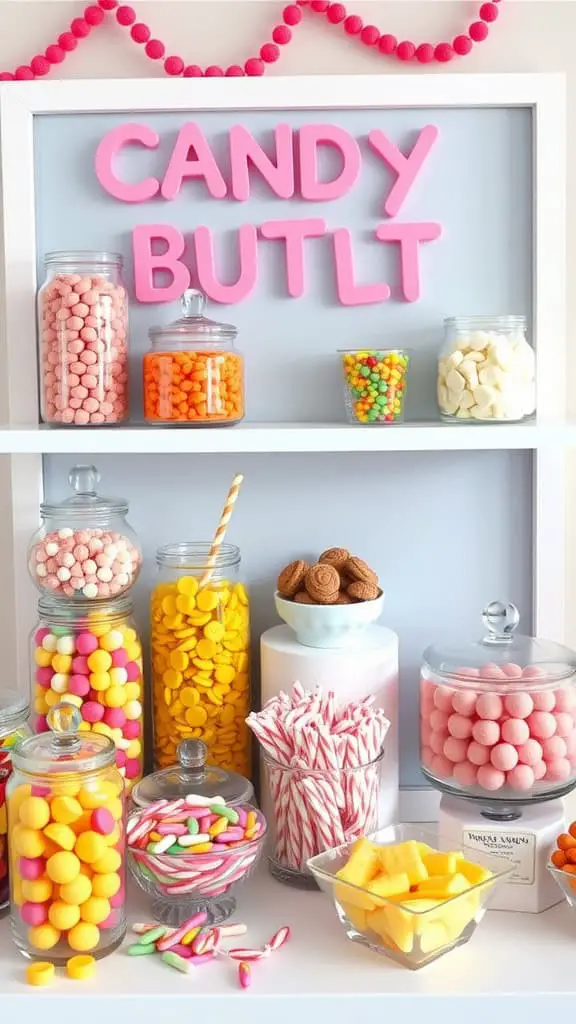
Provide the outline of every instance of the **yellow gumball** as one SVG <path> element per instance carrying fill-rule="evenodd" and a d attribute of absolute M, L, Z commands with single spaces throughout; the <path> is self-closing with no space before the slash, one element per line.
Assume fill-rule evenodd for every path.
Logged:
<path fill-rule="evenodd" d="M 51 665 L 55 672 L 59 674 L 68 674 L 70 671 L 72 663 L 72 656 L 69 655 L 56 654 L 52 656 Z"/>
<path fill-rule="evenodd" d="M 78 875 L 80 871 L 80 861 L 74 853 L 66 851 L 61 851 L 49 858 L 46 865 L 46 871 L 50 879 L 59 884 L 65 884 L 74 880 Z"/>
<path fill-rule="evenodd" d="M 21 892 L 25 901 L 36 903 L 44 903 L 50 899 L 53 893 L 53 885 L 49 878 L 43 878 L 33 880 L 22 880 L 21 885 Z"/>
<path fill-rule="evenodd" d="M 46 950 L 53 948 L 58 942 L 60 938 L 60 931 L 48 922 L 42 925 L 29 928 L 28 933 L 28 939 L 30 943 L 35 949 Z"/>
<path fill-rule="evenodd" d="M 51 842 L 61 849 L 69 851 L 73 851 L 76 840 L 76 834 L 70 826 L 59 823 L 52 823 L 44 828 L 44 834 Z"/>
<path fill-rule="evenodd" d="M 89 830 L 79 835 L 76 840 L 75 847 L 75 852 L 78 858 L 85 863 L 92 864 L 101 858 L 106 854 L 107 848 L 103 836 L 93 831 Z"/>
<path fill-rule="evenodd" d="M 61 796 L 76 797 L 81 786 L 75 778 L 71 778 L 69 779 L 63 779 L 59 780 L 53 784 L 53 791 L 55 797 Z"/>
<path fill-rule="evenodd" d="M 112 815 L 117 822 L 122 818 L 123 812 L 123 806 L 122 802 L 119 798 L 115 796 L 107 800 L 105 805 L 107 810 L 109 810 Z"/>
<path fill-rule="evenodd" d="M 92 883 L 92 892 L 95 897 L 100 897 L 108 900 L 112 897 L 117 894 L 121 887 L 121 881 L 120 876 L 116 873 L 110 873 L 108 874 L 95 874 Z"/>
<path fill-rule="evenodd" d="M 70 948 L 78 952 L 87 952 L 97 947 L 100 937 L 100 933 L 98 927 L 91 923 L 81 921 L 69 931 L 67 938 Z"/>
<path fill-rule="evenodd" d="M 112 847 L 116 846 L 119 841 L 121 837 L 121 832 L 117 823 L 111 832 L 103 837 L 107 847 Z"/>
<path fill-rule="evenodd" d="M 112 666 L 112 658 L 110 653 L 105 650 L 99 649 L 89 654 L 87 661 L 89 669 L 93 673 L 107 673 Z"/>
<path fill-rule="evenodd" d="M 10 813 L 15 819 L 18 814 L 21 803 L 31 795 L 31 785 L 27 784 L 22 784 L 13 791 L 9 797 L 8 801 Z"/>
<path fill-rule="evenodd" d="M 111 685 L 106 692 L 105 696 L 106 704 L 109 708 L 120 708 L 126 703 L 127 697 L 124 686 L 120 685 Z"/>
<path fill-rule="evenodd" d="M 110 904 L 107 898 L 92 896 L 82 904 L 80 911 L 80 916 L 83 921 L 96 925 L 100 924 L 107 919 L 110 914 L 111 910 Z"/>
<path fill-rule="evenodd" d="M 36 858 L 43 855 L 46 848 L 46 842 L 42 832 L 22 826 L 14 830 L 12 834 L 14 847 L 18 855 L 28 858 Z"/>
<path fill-rule="evenodd" d="M 74 906 L 78 906 L 84 903 L 92 894 L 93 890 L 93 886 L 89 878 L 85 874 L 81 873 L 72 881 L 61 886 L 60 893 L 61 899 L 66 903 Z M 101 891 L 94 894 L 100 896 L 105 895 Z"/>
<path fill-rule="evenodd" d="M 129 682 L 124 687 L 126 695 L 126 701 L 131 702 L 139 700 L 141 693 L 141 685 L 137 682 Z"/>
<path fill-rule="evenodd" d="M 92 867 L 95 872 L 99 874 L 107 874 L 117 872 L 120 868 L 122 863 L 122 859 L 119 852 L 112 848 L 108 848 L 102 857 L 92 863 Z"/>
<path fill-rule="evenodd" d="M 118 630 L 112 630 L 102 636 L 99 641 L 99 647 L 106 652 L 112 652 L 121 648 L 124 641 L 124 635 Z"/>
<path fill-rule="evenodd" d="M 57 929 L 61 931 L 66 931 L 76 925 L 80 919 L 80 910 L 77 905 L 73 905 L 63 901 L 56 901 L 51 904 L 48 913 L 48 917 L 51 924 Z"/>
<path fill-rule="evenodd" d="M 106 671 L 102 671 L 100 672 L 92 672 L 89 677 L 89 681 L 92 688 L 97 691 L 103 691 L 107 690 L 111 683 L 110 674 Z M 107 652 L 102 652 L 100 653 L 104 654 Z"/>
<path fill-rule="evenodd" d="M 72 797 L 58 796 L 53 799 L 51 806 L 51 813 L 54 821 L 66 825 L 73 823 L 81 816 L 83 809 L 78 800 Z"/>

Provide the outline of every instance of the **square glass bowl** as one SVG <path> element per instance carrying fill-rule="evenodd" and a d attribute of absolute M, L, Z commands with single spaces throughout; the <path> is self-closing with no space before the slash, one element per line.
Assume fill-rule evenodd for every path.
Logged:
<path fill-rule="evenodd" d="M 547 866 L 549 871 L 554 878 L 557 884 L 564 894 L 567 901 L 571 907 L 576 907 L 576 873 L 571 873 L 564 870 L 560 869 L 549 863 Z"/>
<path fill-rule="evenodd" d="M 338 350 L 343 375 L 344 399 L 347 418 L 350 423 L 366 425 L 386 425 L 403 422 L 404 418 L 407 376 L 410 358 L 408 352 L 403 349 L 374 349 Z"/>
<path fill-rule="evenodd" d="M 338 917 L 350 939 L 390 958 L 412 970 L 417 970 L 469 940 L 483 916 L 496 885 L 512 873 L 513 867 L 506 859 L 484 855 L 464 846 L 459 850 L 468 860 L 491 871 L 492 877 L 432 907 L 432 900 L 421 899 L 424 909 L 414 908 L 415 900 L 408 906 L 392 898 L 388 899 L 376 896 L 368 890 L 339 880 L 335 875 L 346 863 L 353 846 L 351 842 L 311 858 L 307 863 L 320 888 L 333 898 Z M 426 844 L 439 852 L 454 852 L 453 843 L 432 829 L 426 830 L 414 825 L 404 824 L 382 829 L 366 837 L 372 842 L 384 846 L 413 840 Z"/>

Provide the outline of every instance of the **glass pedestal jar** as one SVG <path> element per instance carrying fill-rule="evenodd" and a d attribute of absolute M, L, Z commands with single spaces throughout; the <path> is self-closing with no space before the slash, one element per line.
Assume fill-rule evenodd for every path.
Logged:
<path fill-rule="evenodd" d="M 13 750 L 13 772 L 7 787 L 8 803 L 12 934 L 18 950 L 30 959 L 48 959 L 60 967 L 74 954 L 85 953 L 101 958 L 120 946 L 126 931 L 125 902 L 125 824 L 123 780 L 115 766 L 115 749 L 111 740 L 101 735 L 77 732 L 82 721 L 78 709 L 62 703 L 50 709 L 47 722 L 52 733 L 22 739 Z"/>
<path fill-rule="evenodd" d="M 249 607 L 246 587 L 239 580 L 240 550 L 229 544 L 222 544 L 212 570 L 207 568 L 210 544 L 185 542 L 161 547 L 157 552 L 158 580 L 151 594 L 151 659 L 153 690 L 154 757 L 157 768 L 169 767 L 177 761 L 177 746 L 182 739 L 202 739 L 208 748 L 207 763 L 251 778 L 250 736 L 245 720 L 250 708 L 249 657 Z"/>
<path fill-rule="evenodd" d="M 0 916 L 9 908 L 9 867 L 8 844 L 8 820 L 6 798 L 6 788 L 12 769 L 11 751 L 17 742 L 31 734 L 28 724 L 29 710 L 28 699 L 15 691 L 0 691 Z"/>
<path fill-rule="evenodd" d="M 92 731 L 112 740 L 115 747 L 116 766 L 126 782 L 127 791 L 143 776 L 143 707 L 144 695 L 141 645 L 134 623 L 132 601 L 126 597 L 93 605 L 88 602 L 43 597 L 38 604 L 39 621 L 32 637 L 32 684 L 33 730 L 38 734 L 48 729 L 47 716 L 50 709 L 60 702 L 75 706 L 81 715 L 80 732 Z"/>

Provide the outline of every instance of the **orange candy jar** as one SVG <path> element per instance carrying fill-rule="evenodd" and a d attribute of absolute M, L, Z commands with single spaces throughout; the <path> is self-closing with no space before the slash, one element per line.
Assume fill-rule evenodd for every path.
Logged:
<path fill-rule="evenodd" d="M 156 423 L 197 425 L 229 425 L 241 422 L 245 413 L 243 356 L 233 349 L 238 329 L 231 325 L 211 320 L 204 315 L 206 299 L 202 292 L 192 289 L 185 292 L 182 301 L 182 317 L 167 326 L 150 328 L 151 350 L 144 356 L 143 373 L 144 417 L 146 421 Z"/>

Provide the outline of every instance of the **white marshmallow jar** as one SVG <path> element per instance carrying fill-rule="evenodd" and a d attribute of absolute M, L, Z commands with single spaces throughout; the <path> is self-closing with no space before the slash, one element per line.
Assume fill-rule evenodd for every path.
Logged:
<path fill-rule="evenodd" d="M 445 321 L 445 342 L 438 361 L 437 399 L 442 418 L 472 421 L 519 421 L 534 414 L 536 406 L 535 373 L 535 353 L 526 339 L 526 321 L 524 316 L 481 317 L 452 317 Z"/>

